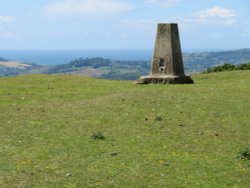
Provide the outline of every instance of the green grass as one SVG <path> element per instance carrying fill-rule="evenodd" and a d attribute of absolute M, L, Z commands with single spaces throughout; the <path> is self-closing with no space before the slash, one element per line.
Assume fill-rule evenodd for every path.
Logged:
<path fill-rule="evenodd" d="M 1 151 L 0 166 L 0 187 L 100 187 L 139 187 L 212 187 L 234 187 L 245 188 L 249 187 L 250 164 L 249 160 L 242 160 L 239 156 L 240 151 L 250 148 L 250 71 L 236 71 L 210 74 L 194 75 L 195 85 L 135 85 L 127 81 L 114 81 L 88 78 L 77 76 L 49 75 L 32 75 L 0 79 L 0 147 Z M 93 135 L 100 133 L 106 138 L 93 140 Z"/>

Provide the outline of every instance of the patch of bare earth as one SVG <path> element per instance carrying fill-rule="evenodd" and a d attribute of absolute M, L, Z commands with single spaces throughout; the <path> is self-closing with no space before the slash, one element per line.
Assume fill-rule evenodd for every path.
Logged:
<path fill-rule="evenodd" d="M 100 77 L 103 73 L 102 71 L 95 69 L 83 69 L 85 70 L 81 70 L 67 73 L 67 74 L 74 75 L 88 76 L 91 77 Z"/>
<path fill-rule="evenodd" d="M 0 66 L 4 66 L 7 67 L 12 68 L 27 69 L 25 68 L 32 66 L 30 65 L 19 62 L 13 61 L 3 61 L 5 62 L 0 62 Z"/>

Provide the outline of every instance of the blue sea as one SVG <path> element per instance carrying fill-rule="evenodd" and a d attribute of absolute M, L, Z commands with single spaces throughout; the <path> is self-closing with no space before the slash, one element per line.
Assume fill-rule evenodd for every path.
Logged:
<path fill-rule="evenodd" d="M 55 65 L 68 63 L 73 60 L 79 58 L 88 58 L 99 57 L 106 58 L 114 60 L 150 60 L 153 53 L 153 49 L 140 49 L 136 50 L 132 49 L 127 50 L 121 49 L 116 49 L 114 50 L 0 50 L 0 58 L 17 61 L 31 63 L 35 63 L 41 65 Z M 200 49 L 182 50 L 185 52 L 195 52 L 210 51 L 214 51 L 210 49 L 205 50 L 205 49 L 200 50 Z"/>

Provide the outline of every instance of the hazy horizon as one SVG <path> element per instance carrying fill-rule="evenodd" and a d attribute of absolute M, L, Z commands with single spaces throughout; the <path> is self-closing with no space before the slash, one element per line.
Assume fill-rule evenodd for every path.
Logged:
<path fill-rule="evenodd" d="M 65 49 L 61 50 L 60 49 L 56 50 L 47 50 L 49 49 L 41 50 L 34 49 L 30 50 L 0 50 L 0 58 L 7 59 L 11 61 L 17 61 L 29 63 L 33 63 L 41 65 L 55 65 L 68 63 L 74 59 L 83 58 L 92 58 L 99 57 L 107 59 L 117 60 L 134 61 L 144 61 L 151 60 L 153 53 L 153 49 L 95 49 L 97 50 L 91 49 L 88 50 L 84 49 L 69 50 Z M 237 50 L 239 49 L 219 49 L 221 50 L 215 49 L 184 49 L 182 53 L 195 53 L 212 52 L 216 52 Z"/>

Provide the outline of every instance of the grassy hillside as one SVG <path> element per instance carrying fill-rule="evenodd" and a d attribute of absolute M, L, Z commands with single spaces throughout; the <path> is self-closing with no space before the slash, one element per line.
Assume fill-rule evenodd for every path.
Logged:
<path fill-rule="evenodd" d="M 55 75 L 31 75 L 0 79 L 0 147 L 1 151 L 0 166 L 0 187 L 137 187 L 244 187 L 249 187 L 250 161 L 239 158 L 239 152 L 250 147 L 250 70 L 198 75 L 193 75 L 195 85 L 134 85 L 128 81 L 112 81 L 75 76 Z"/>

